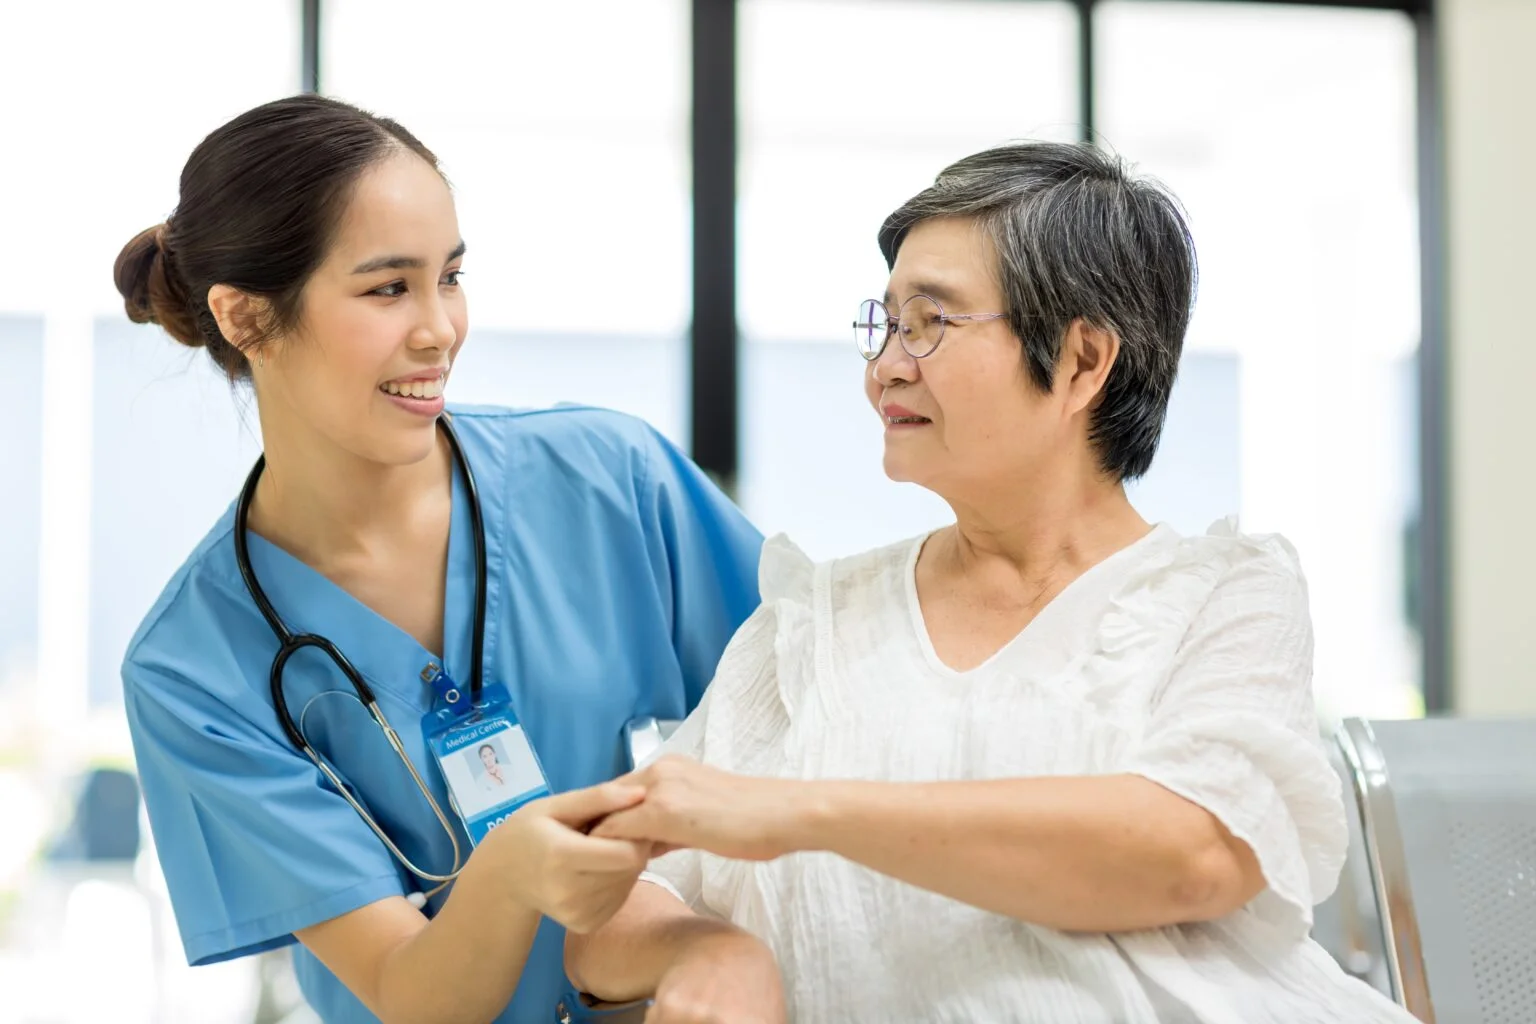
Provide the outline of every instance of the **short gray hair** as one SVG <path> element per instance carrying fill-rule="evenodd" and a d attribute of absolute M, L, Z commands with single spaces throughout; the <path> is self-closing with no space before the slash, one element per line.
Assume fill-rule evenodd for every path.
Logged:
<path fill-rule="evenodd" d="M 1020 340 L 1031 380 L 1043 391 L 1051 390 L 1067 327 L 1077 318 L 1118 336 L 1121 350 L 1092 416 L 1090 435 L 1103 470 L 1125 481 L 1147 472 L 1157 448 L 1195 296 L 1198 270 L 1193 241 L 1178 199 L 1154 181 L 1134 175 L 1125 161 L 1085 144 L 1014 143 L 966 157 L 942 171 L 935 182 L 886 218 L 878 242 L 890 267 L 908 231 L 919 222 L 938 217 L 973 218 L 993 244 L 1012 329 Z"/>

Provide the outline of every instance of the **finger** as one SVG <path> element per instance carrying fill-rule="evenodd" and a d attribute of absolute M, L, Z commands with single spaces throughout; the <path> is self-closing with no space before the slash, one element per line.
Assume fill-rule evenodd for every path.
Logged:
<path fill-rule="evenodd" d="M 636 842 L 620 838 L 608 838 L 580 835 L 573 835 L 567 844 L 560 851 L 570 869 L 585 874 L 599 874 L 623 872 L 643 869 L 648 862 L 649 844 Z"/>
<path fill-rule="evenodd" d="M 590 834 L 595 837 L 614 839 L 641 840 L 655 840 L 646 831 L 656 829 L 655 815 L 647 813 L 645 807 L 641 806 L 608 815 L 591 829 Z"/>
<path fill-rule="evenodd" d="M 617 784 L 644 787 L 649 780 L 651 768 L 647 767 L 633 770 L 618 776 L 612 781 Z"/>
<path fill-rule="evenodd" d="M 626 784 L 642 786 L 648 788 L 656 783 L 662 775 L 675 772 L 680 766 L 698 766 L 700 762 L 678 754 L 665 754 L 644 767 L 619 776 L 614 781 Z"/>
<path fill-rule="evenodd" d="M 654 846 L 691 846 L 696 837 L 688 832 L 686 825 L 662 813 L 653 805 L 643 804 L 632 809 L 609 816 L 593 829 L 592 835 L 604 838 L 648 843 Z"/>
<path fill-rule="evenodd" d="M 650 859 L 650 844 L 633 842 L 625 840 L 611 840 L 622 845 L 622 852 L 615 850 L 603 853 L 601 860 L 576 866 L 574 870 L 586 877 L 594 879 L 602 878 L 611 879 L 619 877 L 626 878 L 631 882 L 648 867 Z"/>
<path fill-rule="evenodd" d="M 573 828 L 577 828 L 604 816 L 633 806 L 643 800 L 646 791 L 640 787 L 615 781 L 572 791 L 545 798 L 544 814 Z"/>

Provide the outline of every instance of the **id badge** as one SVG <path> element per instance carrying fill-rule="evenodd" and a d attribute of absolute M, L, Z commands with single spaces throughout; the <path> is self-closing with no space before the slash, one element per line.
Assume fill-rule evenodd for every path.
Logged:
<path fill-rule="evenodd" d="M 507 689 L 501 684 L 490 684 L 482 688 L 480 700 L 472 703 L 467 692 L 459 690 L 440 669 L 432 682 L 435 693 L 434 708 L 422 720 L 423 736 L 439 767 L 454 809 L 463 822 L 472 845 L 478 845 L 489 832 L 520 807 L 551 792 L 535 751 L 513 711 Z"/>

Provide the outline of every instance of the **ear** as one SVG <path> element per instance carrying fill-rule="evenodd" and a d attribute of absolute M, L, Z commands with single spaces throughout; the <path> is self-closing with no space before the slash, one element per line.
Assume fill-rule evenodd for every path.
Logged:
<path fill-rule="evenodd" d="M 259 324 L 268 307 L 266 300 L 225 284 L 216 284 L 210 288 L 207 299 L 209 307 L 224 338 L 231 344 L 249 357 L 251 348 L 259 336 Z"/>
<path fill-rule="evenodd" d="M 1069 413 L 1073 414 L 1092 407 L 1103 393 L 1110 373 L 1118 357 L 1120 342 L 1117 334 L 1094 326 L 1080 317 L 1071 321 L 1064 340 L 1059 375 L 1060 386 L 1065 387 Z"/>

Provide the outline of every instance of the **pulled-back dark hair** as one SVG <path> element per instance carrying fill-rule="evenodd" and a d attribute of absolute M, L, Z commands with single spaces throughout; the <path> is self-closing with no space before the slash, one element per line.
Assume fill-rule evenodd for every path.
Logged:
<path fill-rule="evenodd" d="M 1175 197 L 1151 180 L 1135 175 L 1122 160 L 1087 144 L 1013 143 L 966 157 L 940 172 L 935 183 L 892 212 L 880 230 L 878 243 L 891 266 L 906 235 L 918 222 L 937 217 L 973 217 L 990 239 L 997 255 L 999 280 L 1031 380 L 1044 392 L 1052 388 L 1066 330 L 1076 318 L 1119 336 L 1120 350 L 1091 419 L 1090 434 L 1101 467 L 1119 480 L 1131 480 L 1147 472 L 1157 449 L 1198 284 L 1196 254 L 1185 217 Z"/>
<path fill-rule="evenodd" d="M 242 114 L 213 132 L 192 152 L 181 174 L 178 205 L 166 222 L 140 232 L 120 251 L 113 274 L 130 320 L 157 323 L 183 345 L 206 348 L 214 363 L 232 380 L 250 376 L 245 352 L 298 323 L 303 288 L 325 257 L 357 181 L 366 170 L 396 151 L 410 151 L 437 168 L 436 156 L 400 124 L 338 101 L 311 94 L 273 101 Z M 209 288 L 222 283 L 265 300 L 265 315 L 237 340 L 224 337 L 207 303 Z"/>

